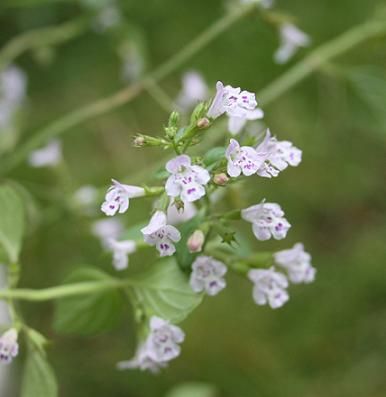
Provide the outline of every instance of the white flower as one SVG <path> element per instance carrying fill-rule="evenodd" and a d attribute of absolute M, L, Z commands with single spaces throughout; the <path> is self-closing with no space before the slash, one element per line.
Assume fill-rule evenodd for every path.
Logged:
<path fill-rule="evenodd" d="M 112 238 L 106 240 L 107 247 L 113 252 L 113 265 L 116 270 L 125 270 L 128 266 L 128 256 L 136 251 L 136 245 L 135 241 L 130 240 L 118 241 Z"/>
<path fill-rule="evenodd" d="M 15 66 L 11 66 L 0 73 L 0 128 L 8 128 L 15 113 L 23 100 L 24 100 L 26 91 L 26 76 L 22 70 Z"/>
<path fill-rule="evenodd" d="M 158 362 L 154 360 L 150 357 L 148 349 L 146 343 L 139 345 L 137 350 L 133 359 L 125 361 L 122 361 L 117 364 L 118 369 L 122 370 L 129 369 L 140 369 L 142 372 L 147 370 L 153 373 L 157 373 L 163 368 L 167 366 L 167 362 Z"/>
<path fill-rule="evenodd" d="M 275 63 L 283 64 L 287 62 L 296 52 L 300 47 L 306 47 L 310 45 L 311 41 L 309 36 L 300 30 L 294 25 L 289 23 L 284 23 L 280 28 L 280 38 L 281 42 L 280 46 L 274 55 Z"/>
<path fill-rule="evenodd" d="M 13 358 L 17 356 L 19 348 L 19 346 L 17 341 L 18 335 L 16 330 L 12 328 L 5 332 L 0 338 L 0 362 L 7 364 L 11 362 Z"/>
<path fill-rule="evenodd" d="M 279 141 L 274 137 L 272 137 L 268 129 L 266 135 L 262 143 L 257 146 L 256 151 L 260 157 L 264 157 L 265 160 L 260 168 L 258 169 L 257 174 L 263 177 L 269 177 L 267 178 L 275 177 L 282 171 L 288 167 L 288 165 L 296 167 L 300 164 L 302 157 L 302 151 L 294 146 L 290 141 Z"/>
<path fill-rule="evenodd" d="M 197 209 L 194 204 L 190 202 L 186 202 L 185 204 L 184 202 L 184 207 L 182 210 L 178 210 L 176 205 L 172 203 L 169 204 L 167 211 L 167 219 L 169 224 L 174 225 L 175 225 L 186 222 L 194 217 L 197 213 Z"/>
<path fill-rule="evenodd" d="M 112 179 L 113 184 L 109 188 L 105 197 L 105 202 L 102 204 L 101 209 L 106 215 L 111 216 L 115 215 L 117 212 L 122 213 L 126 212 L 129 207 L 129 199 L 139 197 L 145 196 L 145 190 L 140 187 L 122 184 L 116 180 Z"/>
<path fill-rule="evenodd" d="M 280 251 L 274 254 L 274 259 L 277 264 L 287 270 L 290 281 L 294 283 L 309 283 L 313 282 L 315 278 L 316 270 L 311 264 L 311 255 L 304 251 L 304 246 L 300 243 L 296 243 L 293 248 L 285 250 Z"/>
<path fill-rule="evenodd" d="M 233 135 L 235 135 L 239 134 L 244 127 L 248 120 L 249 121 L 261 119 L 264 117 L 264 113 L 260 108 L 256 108 L 256 109 L 250 111 L 246 113 L 244 117 L 240 117 L 234 116 L 230 117 L 228 123 L 228 128 L 229 132 Z"/>
<path fill-rule="evenodd" d="M 46 146 L 40 149 L 33 151 L 29 156 L 28 160 L 29 164 L 33 167 L 53 167 L 59 164 L 62 159 L 62 155 L 61 142 L 57 140 L 52 140 L 54 141 L 49 142 Z"/>
<path fill-rule="evenodd" d="M 158 372 L 159 369 L 166 366 L 168 362 L 176 358 L 180 353 L 180 344 L 185 340 L 185 333 L 178 327 L 156 316 L 152 316 L 150 320 L 150 331 L 145 341 L 141 344 L 137 350 L 135 357 L 131 360 L 118 363 L 118 368 L 123 369 L 130 369 L 137 368 L 143 370 L 149 370 L 152 372 Z"/>
<path fill-rule="evenodd" d="M 113 218 L 111 219 L 103 219 L 96 221 L 92 224 L 91 229 L 92 233 L 104 243 L 110 238 L 116 239 L 120 236 L 123 231 L 123 226 L 119 219 Z"/>
<path fill-rule="evenodd" d="M 253 269 L 248 272 L 248 277 L 254 284 L 253 293 L 253 297 L 257 305 L 264 305 L 268 303 L 271 308 L 275 309 L 283 306 L 288 301 L 289 297 L 286 289 L 288 286 L 288 280 L 282 273 L 278 272 L 277 273 L 273 267 L 269 269 Z"/>
<path fill-rule="evenodd" d="M 204 186 L 209 182 L 210 178 L 209 172 L 205 169 L 199 166 L 191 164 L 191 158 L 187 155 L 181 155 L 167 162 L 166 166 L 166 170 L 171 174 L 166 183 L 165 190 L 169 197 L 176 197 L 180 196 L 183 202 L 192 202 L 199 199 L 205 195 L 205 190 Z"/>
<path fill-rule="evenodd" d="M 180 344 L 185 340 L 185 333 L 178 327 L 158 317 L 153 316 L 150 321 L 150 334 L 147 340 L 147 347 L 149 351 L 149 355 L 154 361 L 161 362 L 167 362 L 177 357 L 180 353 Z"/>
<path fill-rule="evenodd" d="M 224 277 L 227 271 L 227 267 L 221 262 L 211 257 L 207 256 L 200 256 L 195 259 L 192 265 L 192 272 L 190 278 L 190 285 L 194 292 L 200 292 L 205 291 L 208 295 L 212 296 L 218 294 L 221 290 L 225 288 L 226 284 Z"/>
<path fill-rule="evenodd" d="M 241 213 L 242 218 L 247 221 L 252 223 L 253 232 L 256 238 L 262 241 L 270 239 L 272 237 L 277 240 L 285 238 L 288 231 L 291 226 L 288 221 L 284 217 L 284 213 L 279 205 L 275 203 L 267 203 L 263 202 L 261 203 L 242 210 Z"/>
<path fill-rule="evenodd" d="M 229 116 L 244 117 L 248 111 L 256 109 L 257 103 L 254 94 L 247 91 L 241 91 L 240 87 L 236 88 L 229 85 L 225 86 L 219 80 L 216 85 L 216 94 L 208 110 L 207 116 L 214 119 L 225 113 Z"/>
<path fill-rule="evenodd" d="M 238 177 L 241 173 L 246 176 L 249 176 L 255 174 L 262 164 L 265 158 L 260 156 L 259 155 L 254 148 L 247 146 L 240 147 L 239 143 L 235 140 L 231 139 L 228 147 L 225 154 L 228 161 L 227 168 L 227 173 L 232 177 Z"/>
<path fill-rule="evenodd" d="M 114 27 L 115 27 L 121 23 L 122 19 L 121 11 L 120 11 L 115 4 L 111 4 L 106 6 L 101 9 L 96 17 L 95 24 L 95 29 L 99 32 L 104 32 Z"/>
<path fill-rule="evenodd" d="M 77 189 L 74 193 L 73 198 L 76 204 L 77 204 L 84 207 L 91 206 L 92 206 L 96 203 L 98 195 L 98 191 L 97 188 L 91 185 L 84 185 Z"/>
<path fill-rule="evenodd" d="M 178 96 L 176 100 L 177 105 L 184 110 L 188 110 L 196 105 L 198 102 L 206 100 L 208 96 L 208 88 L 201 74 L 195 71 L 189 71 L 183 75 L 182 82 L 182 89 Z"/>
<path fill-rule="evenodd" d="M 181 238 L 180 232 L 173 226 L 167 224 L 166 214 L 161 211 L 156 211 L 152 217 L 149 224 L 145 227 L 141 229 L 141 231 L 144 237 L 144 241 L 149 244 L 155 245 L 161 256 L 172 256 L 175 252 L 175 248 L 174 243 L 179 241 Z"/>

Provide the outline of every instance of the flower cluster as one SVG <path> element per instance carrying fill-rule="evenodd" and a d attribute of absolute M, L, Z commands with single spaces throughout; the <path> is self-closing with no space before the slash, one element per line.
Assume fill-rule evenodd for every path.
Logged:
<path fill-rule="evenodd" d="M 289 299 L 287 289 L 289 285 L 289 281 L 295 284 L 304 283 L 309 283 L 314 281 L 316 270 L 311 264 L 311 258 L 310 254 L 304 251 L 303 244 L 298 243 L 291 249 L 280 251 L 273 255 L 275 263 L 287 272 L 288 278 L 282 273 L 276 270 L 274 266 L 269 269 L 253 269 L 248 272 L 248 277 L 254 283 L 253 297 L 257 305 L 262 305 L 268 304 L 273 309 L 279 308 L 285 304 Z"/>
<path fill-rule="evenodd" d="M 229 136 L 230 142 L 227 147 L 220 147 L 203 157 L 187 155 L 187 151 L 202 138 L 203 130 L 209 128 L 214 120 L 224 114 L 228 116 L 228 129 L 231 135 L 240 133 L 247 120 L 261 118 L 264 114 L 257 106 L 255 95 L 248 91 L 218 82 L 215 95 L 212 101 L 198 104 L 191 118 L 191 124 L 185 128 L 179 125 L 180 116 L 174 111 L 170 117 L 163 139 L 141 135 L 141 143 L 135 146 L 158 146 L 175 150 L 176 155 L 167 161 L 159 179 L 163 180 L 162 186 L 145 188 L 123 184 L 114 180 L 107 192 L 101 209 L 108 216 L 126 212 L 132 197 L 159 196 L 155 203 L 150 221 L 141 231 L 145 244 L 130 240 L 119 240 L 115 225 L 99 223 L 95 229 L 104 242 L 105 247 L 113 252 L 113 265 L 118 270 L 128 267 L 128 256 L 140 246 L 154 246 L 161 257 L 171 257 L 178 251 L 175 260 L 182 270 L 189 272 L 189 290 L 187 294 L 216 295 L 226 287 L 225 275 L 230 270 L 240 273 L 253 282 L 253 298 L 257 305 L 268 305 L 274 309 L 281 307 L 289 300 L 288 288 L 290 283 L 308 283 L 314 280 L 316 271 L 311 264 L 311 258 L 300 243 L 289 249 L 270 254 L 269 263 L 257 263 L 255 257 L 245 258 L 231 245 L 238 242 L 236 232 L 230 225 L 232 220 L 244 220 L 252 224 L 252 231 L 258 241 L 285 239 L 291 226 L 279 204 L 263 200 L 257 204 L 218 215 L 211 212 L 223 198 L 226 186 L 253 175 L 268 178 L 275 177 L 289 166 L 296 167 L 301 163 L 302 152 L 289 141 L 280 141 L 267 130 L 262 138 L 241 135 L 237 140 Z M 132 360 L 119 363 L 119 368 L 135 368 L 156 372 L 180 354 L 180 344 L 184 339 L 184 333 L 165 319 L 154 316 L 150 319 L 148 335 L 138 347 Z M 105 234 L 104 227 L 109 230 L 114 236 Z M 178 230 L 176 225 L 185 224 Z M 198 76 L 189 76 L 193 81 Z"/>
<path fill-rule="evenodd" d="M 287 168 L 289 165 L 295 167 L 301 163 L 302 152 L 289 141 L 279 141 L 274 137 L 272 137 L 270 131 L 268 130 L 263 141 L 257 147 L 245 146 L 241 146 L 235 139 L 231 139 L 228 147 L 226 151 L 227 165 L 227 171 L 230 177 L 237 177 L 241 174 L 248 176 L 256 174 L 260 176 L 269 178 L 278 176 L 279 172 Z"/>
<path fill-rule="evenodd" d="M 150 327 L 149 334 L 146 339 L 139 346 L 133 359 L 131 360 L 119 362 L 117 367 L 120 369 L 132 369 L 136 368 L 142 370 L 148 370 L 152 372 L 157 372 L 168 364 L 168 362 L 176 358 L 180 353 L 180 344 L 185 340 L 185 334 L 180 328 L 157 316 L 153 316 L 150 320 L 149 329 Z"/>

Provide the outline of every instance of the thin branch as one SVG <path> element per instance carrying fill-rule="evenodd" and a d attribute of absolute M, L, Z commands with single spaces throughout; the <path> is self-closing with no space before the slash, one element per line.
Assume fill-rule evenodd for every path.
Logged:
<path fill-rule="evenodd" d="M 27 51 L 56 45 L 67 41 L 83 33 L 89 27 L 89 22 L 86 18 L 81 18 L 55 26 L 35 29 L 21 34 L 10 40 L 4 47 L 0 49 L 0 70 L 6 67 L 22 54 Z"/>
<path fill-rule="evenodd" d="M 244 6 L 238 7 L 234 12 L 227 14 L 203 32 L 196 38 L 147 77 L 143 80 L 119 91 L 115 94 L 106 98 L 97 101 L 65 115 L 37 132 L 23 145 L 16 148 L 14 152 L 4 159 L 0 172 L 4 173 L 12 169 L 21 163 L 31 151 L 44 143 L 51 138 L 58 136 L 77 125 L 98 116 L 102 115 L 127 103 L 137 97 L 145 89 L 147 85 L 153 81 L 158 82 L 183 65 L 189 59 L 209 44 L 236 22 L 256 8 L 256 3 L 251 3 Z"/>

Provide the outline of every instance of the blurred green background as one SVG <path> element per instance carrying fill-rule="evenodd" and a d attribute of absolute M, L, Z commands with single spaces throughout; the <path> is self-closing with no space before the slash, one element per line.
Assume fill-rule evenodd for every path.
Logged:
<path fill-rule="evenodd" d="M 250 205 L 263 199 L 280 203 L 293 226 L 286 240 L 280 242 L 254 243 L 257 250 L 284 249 L 301 240 L 311 253 L 318 272 L 315 284 L 290 288 L 291 301 L 279 311 L 257 306 L 252 302 L 250 282 L 229 274 L 227 289 L 214 299 L 207 299 L 182 325 L 187 335 L 180 358 L 157 376 L 136 371 L 117 372 L 115 362 L 131 357 L 136 345 L 130 311 L 113 332 L 91 337 L 61 336 L 52 331 L 52 303 L 22 304 L 28 322 L 54 341 L 48 353 L 59 379 L 61 396 L 82 397 L 86 396 L 143 397 L 165 396 L 172 387 L 183 382 L 203 382 L 213 385 L 218 397 L 286 396 L 379 397 L 386 395 L 386 275 L 385 271 L 386 211 L 386 120 L 385 116 L 386 84 L 383 73 L 386 66 L 386 40 L 382 37 L 365 43 L 339 58 L 328 68 L 319 71 L 265 108 L 267 124 L 278 138 L 291 140 L 303 150 L 303 163 L 296 169 L 287 170 L 274 180 L 253 179 L 245 185 L 242 202 Z M 6 177 L 19 181 L 32 193 L 31 205 L 37 212 L 32 218 L 22 257 L 23 271 L 21 286 L 41 288 L 59 284 L 65 275 L 82 263 L 110 269 L 110 258 L 89 231 L 92 219 L 63 207 L 66 196 L 82 185 L 91 184 L 106 188 L 111 177 L 128 181 L 146 173 L 150 160 L 156 162 L 162 153 L 131 148 L 131 136 L 137 132 L 157 134 L 166 122 L 168 114 L 146 92 L 128 105 L 71 129 L 62 137 L 65 165 L 57 169 L 32 169 L 23 164 Z M 122 87 L 121 62 L 116 50 L 116 38 L 90 30 L 57 48 L 22 55 L 16 62 L 28 75 L 28 99 L 20 119 L 21 141 L 62 114 L 109 94 Z M 302 50 L 289 65 L 279 66 L 273 63 L 272 55 L 278 44 L 277 30 L 252 12 L 161 83 L 162 88 L 173 98 L 179 93 L 183 72 L 193 69 L 201 72 L 211 88 L 219 80 L 257 92 L 280 75 L 312 49 Z M 169 0 L 123 1 L 118 2 L 127 24 L 127 34 L 144 56 L 146 70 L 150 71 L 167 59 L 225 13 L 226 6 L 221 0 Z M 373 0 L 278 0 L 274 9 L 295 16 L 299 26 L 311 36 L 313 48 L 373 16 L 385 2 Z M 5 43 L 19 33 L 36 27 L 57 24 L 86 14 L 87 10 L 75 1 L 2 0 L 0 7 L 0 43 Z M 122 219 L 128 227 L 144 219 L 151 204 L 148 200 L 145 204 L 135 202 Z M 140 267 L 146 259 L 137 254 L 131 262 Z M 9 397 L 17 396 L 19 374 L 15 371 L 15 387 Z M 364 89 L 377 96 L 370 101 L 362 95 Z"/>

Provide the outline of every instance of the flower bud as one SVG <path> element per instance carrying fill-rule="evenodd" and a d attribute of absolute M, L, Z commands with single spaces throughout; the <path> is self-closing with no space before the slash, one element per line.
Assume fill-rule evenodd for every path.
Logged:
<path fill-rule="evenodd" d="M 133 142 L 133 146 L 136 147 L 140 147 L 144 146 L 145 142 L 145 138 L 142 136 L 138 135 L 134 137 Z"/>
<path fill-rule="evenodd" d="M 213 182 L 217 185 L 224 186 L 229 180 L 228 176 L 224 173 L 222 173 L 214 175 L 213 180 Z"/>
<path fill-rule="evenodd" d="M 200 118 L 197 122 L 197 124 L 196 124 L 199 129 L 203 129 L 208 127 L 210 124 L 210 122 L 208 118 L 204 117 L 205 118 Z"/>
<path fill-rule="evenodd" d="M 205 241 L 205 237 L 204 233 L 200 230 L 195 230 L 191 235 L 187 241 L 187 245 L 189 252 L 194 253 L 201 252 L 202 248 L 203 245 Z"/>

